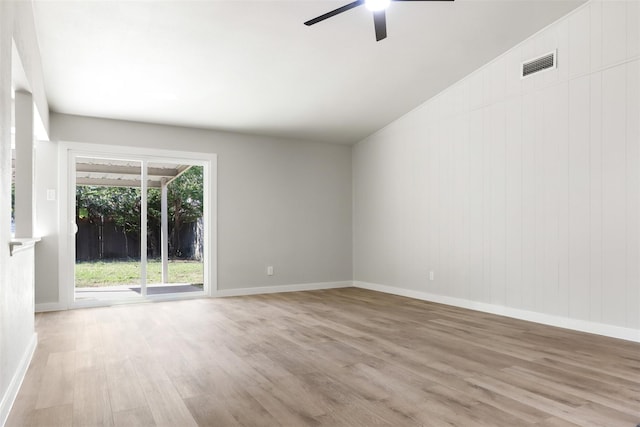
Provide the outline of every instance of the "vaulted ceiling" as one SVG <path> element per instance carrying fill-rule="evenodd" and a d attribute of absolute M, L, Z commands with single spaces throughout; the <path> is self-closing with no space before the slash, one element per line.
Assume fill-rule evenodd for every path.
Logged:
<path fill-rule="evenodd" d="M 387 12 L 388 38 L 376 43 L 371 12 L 362 6 L 313 26 L 303 26 L 303 22 L 350 1 L 177 1 L 35 1 L 35 13 L 50 109 L 64 113 L 194 127 L 338 143 L 354 143 L 371 134 L 583 3 L 583 0 L 457 0 L 453 2 L 393 2 Z"/>

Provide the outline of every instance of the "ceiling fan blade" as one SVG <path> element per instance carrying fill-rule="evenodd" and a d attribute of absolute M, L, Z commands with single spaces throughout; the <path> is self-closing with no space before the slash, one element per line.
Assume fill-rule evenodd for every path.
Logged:
<path fill-rule="evenodd" d="M 331 11 L 308 21 L 304 22 L 305 25 L 309 26 L 317 23 L 344 12 L 354 8 L 363 4 L 364 4 L 364 0 L 357 0 L 353 2 Z"/>
<path fill-rule="evenodd" d="M 376 40 L 379 41 L 387 37 L 386 22 L 386 17 L 385 10 L 380 10 L 382 11 L 377 11 L 373 12 L 375 30 L 376 36 Z"/>

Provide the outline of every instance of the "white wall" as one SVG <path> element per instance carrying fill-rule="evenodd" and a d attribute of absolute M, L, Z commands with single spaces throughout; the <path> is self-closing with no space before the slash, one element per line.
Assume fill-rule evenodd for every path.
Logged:
<path fill-rule="evenodd" d="M 218 243 L 218 289 L 223 290 L 316 283 L 350 281 L 352 277 L 351 216 L 351 146 L 295 141 L 185 128 L 53 114 L 51 118 L 51 139 L 58 141 L 94 143 L 198 152 L 217 153 L 218 157 Z M 58 283 L 50 279 L 37 283 L 37 303 L 56 302 Z M 275 276 L 266 276 L 266 265 L 274 265 Z"/>
<path fill-rule="evenodd" d="M 35 162 L 36 166 L 35 187 L 34 191 L 36 210 L 36 235 L 42 239 L 35 247 L 35 281 L 36 285 L 35 300 L 36 304 L 43 302 L 50 302 L 58 300 L 57 278 L 59 269 L 58 250 L 59 236 L 58 229 L 59 225 L 58 214 L 60 200 L 58 182 L 58 144 L 50 141 L 37 141 L 36 145 Z M 55 200 L 47 200 L 47 190 L 55 190 Z"/>
<path fill-rule="evenodd" d="M 25 75 L 39 113 L 46 127 L 48 123 L 48 110 L 46 98 L 43 90 L 42 75 L 31 6 L 31 2 L 12 2 L 0 1 L 0 211 L 0 425 L 4 422 L 28 364 L 35 343 L 34 322 L 33 251 L 26 251 L 10 256 L 9 243 L 11 239 L 10 226 L 11 140 L 10 132 L 11 122 L 12 53 L 12 38 L 15 42 Z"/>
<path fill-rule="evenodd" d="M 639 219 L 640 171 L 640 1 L 592 1 L 521 44 L 354 147 L 353 159 L 354 211 L 354 278 L 365 286 L 384 285 L 394 292 L 407 290 L 433 296 L 444 296 L 463 305 L 494 309 L 504 307 L 640 331 Z M 520 80 L 519 63 L 558 48 L 558 69 Z M 428 271 L 434 270 L 435 281 L 428 280 Z"/>

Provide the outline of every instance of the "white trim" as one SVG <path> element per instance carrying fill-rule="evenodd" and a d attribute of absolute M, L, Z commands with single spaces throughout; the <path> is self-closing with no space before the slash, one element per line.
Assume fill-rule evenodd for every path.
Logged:
<path fill-rule="evenodd" d="M 358 281 L 354 281 L 352 286 L 360 288 L 392 294 L 426 301 L 438 303 L 484 312 L 547 325 L 631 341 L 640 342 L 640 330 L 594 322 L 535 312 L 508 307 L 434 294 L 390 286 Z"/>
<path fill-rule="evenodd" d="M 18 367 L 12 378 L 7 390 L 0 403 L 0 426 L 4 426 L 9 416 L 11 410 L 26 374 L 34 353 L 37 346 L 37 334 L 34 332 L 21 359 Z"/>
<path fill-rule="evenodd" d="M 140 212 L 140 277 L 141 295 L 144 299 L 147 295 L 147 256 L 148 218 L 148 207 L 147 203 L 148 191 L 148 175 L 148 161 L 144 158 L 141 162 L 141 172 L 140 203 L 141 203 Z"/>
<path fill-rule="evenodd" d="M 203 196 L 203 211 L 204 225 L 206 236 L 203 247 L 203 257 L 209 261 L 205 265 L 205 276 L 204 291 L 208 297 L 218 291 L 218 282 L 217 278 L 218 270 L 218 208 L 218 158 L 216 153 L 207 157 L 209 161 L 204 165 L 203 178 L 207 184 Z"/>
<path fill-rule="evenodd" d="M 10 248 L 10 256 L 14 256 L 15 254 L 25 250 L 30 249 L 34 247 L 36 243 L 41 241 L 41 238 L 36 237 L 32 238 L 27 238 L 15 239 L 17 238 L 11 239 L 9 244 Z"/>
<path fill-rule="evenodd" d="M 232 289 L 227 289 L 219 290 L 212 295 L 214 297 L 222 297 L 239 296 L 263 294 L 278 293 L 303 291 L 320 290 L 340 288 L 353 287 L 353 282 L 349 281 L 339 281 L 335 282 L 323 282 L 299 284 L 259 287 L 255 287 Z"/>
<path fill-rule="evenodd" d="M 39 303 L 35 304 L 35 312 L 37 313 L 41 312 L 60 311 L 65 310 L 67 309 L 66 305 L 60 302 L 49 302 L 47 303 Z"/>

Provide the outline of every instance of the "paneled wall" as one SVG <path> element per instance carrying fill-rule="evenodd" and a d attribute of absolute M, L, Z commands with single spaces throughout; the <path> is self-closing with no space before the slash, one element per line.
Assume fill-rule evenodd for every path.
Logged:
<path fill-rule="evenodd" d="M 504 307 L 640 330 L 639 220 L 640 163 L 640 1 L 626 1 L 592 1 L 527 40 L 400 119 L 355 146 L 353 155 L 354 197 L 354 277 L 356 281 Z M 521 80 L 519 70 L 522 61 L 558 49 L 558 67 Z"/>
<path fill-rule="evenodd" d="M 33 16 L 32 2 L 0 1 L 0 425 L 3 425 L 28 366 L 36 343 L 36 336 L 34 328 L 34 317 L 33 248 L 11 255 L 9 242 L 12 238 L 10 225 L 11 151 L 11 110 L 13 81 L 18 80 L 12 71 L 20 69 L 15 62 L 19 59 L 24 70 L 24 77 L 31 91 L 36 108 L 46 127 L 48 126 L 48 110 L 47 101 L 43 88 L 42 72 Z M 16 55 L 13 48 L 15 43 Z"/>

